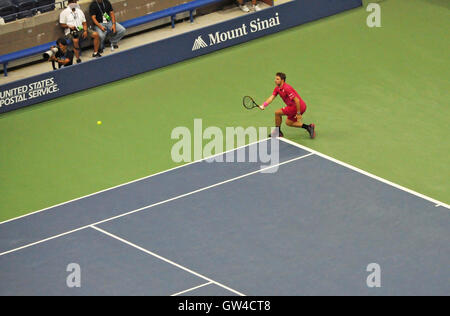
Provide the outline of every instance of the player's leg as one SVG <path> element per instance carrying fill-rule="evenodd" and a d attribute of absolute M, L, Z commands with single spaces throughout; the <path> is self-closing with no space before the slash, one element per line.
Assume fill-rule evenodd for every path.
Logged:
<path fill-rule="evenodd" d="M 276 110 L 274 114 L 275 114 L 275 125 L 276 127 L 280 127 L 282 122 L 282 117 L 284 114 L 282 110 L 283 109 L 280 109 Z"/>
<path fill-rule="evenodd" d="M 278 136 L 283 137 L 283 133 L 281 131 L 282 116 L 285 115 L 282 109 L 279 109 L 275 111 L 275 128 L 276 128 L 271 135 L 268 136 L 272 137 L 277 135 L 276 134 L 278 131 Z"/>
<path fill-rule="evenodd" d="M 306 129 L 305 130 L 309 133 L 311 138 L 315 138 L 315 125 L 313 124 L 309 124 L 309 125 L 302 123 L 302 121 L 297 119 L 296 117 L 288 117 L 285 122 L 287 126 Z"/>
<path fill-rule="evenodd" d="M 285 122 L 287 126 L 293 127 L 297 127 L 299 126 L 294 126 L 299 122 L 294 122 L 294 121 L 288 118 L 286 118 Z"/>
<path fill-rule="evenodd" d="M 290 120 L 289 125 L 287 121 L 286 122 L 287 125 L 292 127 L 301 128 L 305 129 L 309 134 L 311 138 L 315 138 L 315 125 L 313 124 L 303 124 L 301 116 L 300 119 L 297 119 L 297 110 L 296 106 L 289 106 L 284 108 L 283 107 L 283 111 L 287 116 L 289 122 Z M 306 111 L 306 104 L 303 102 L 301 102 L 300 107 L 300 112 L 302 116 Z"/>

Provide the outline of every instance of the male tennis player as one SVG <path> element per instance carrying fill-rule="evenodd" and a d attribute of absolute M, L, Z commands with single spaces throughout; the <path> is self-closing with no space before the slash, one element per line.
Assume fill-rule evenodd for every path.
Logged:
<path fill-rule="evenodd" d="M 272 95 L 259 107 L 263 111 L 279 94 L 287 106 L 275 111 L 275 122 L 276 130 L 269 136 L 275 136 L 278 129 L 279 137 L 283 137 L 283 133 L 281 131 L 282 116 L 287 116 L 285 124 L 292 127 L 303 128 L 307 130 L 311 138 L 315 138 L 315 125 L 311 124 L 307 125 L 302 123 L 302 116 L 306 109 L 306 104 L 292 86 L 286 83 L 286 75 L 280 72 L 276 74 L 275 81 L 276 86 Z"/>

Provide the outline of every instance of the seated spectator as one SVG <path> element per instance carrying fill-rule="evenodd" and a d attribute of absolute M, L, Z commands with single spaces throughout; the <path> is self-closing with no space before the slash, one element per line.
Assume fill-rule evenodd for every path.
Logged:
<path fill-rule="evenodd" d="M 60 25 L 64 28 L 65 36 L 68 39 L 73 42 L 74 49 L 75 55 L 77 59 L 77 63 L 81 63 L 80 54 L 80 41 L 85 39 L 89 36 L 93 39 L 94 45 L 94 52 L 92 57 L 101 57 L 100 53 L 98 52 L 99 48 L 99 34 L 90 29 L 88 29 L 84 13 L 76 2 L 78 0 L 68 0 L 68 7 L 61 12 L 59 21 Z"/>
<path fill-rule="evenodd" d="M 69 50 L 67 46 L 68 46 L 67 41 L 63 38 L 59 38 L 56 42 L 58 50 L 58 52 L 50 57 L 48 61 L 53 61 L 58 63 L 58 68 L 69 66 L 73 64 L 73 59 L 74 55 L 73 51 Z M 54 47 L 53 45 L 52 48 Z"/>
<path fill-rule="evenodd" d="M 123 26 L 116 22 L 115 15 L 111 3 L 107 0 L 94 0 L 91 4 L 89 9 L 90 15 L 95 25 L 95 29 L 99 35 L 101 44 L 100 51 L 103 51 L 105 38 L 109 37 L 111 44 L 111 50 L 118 49 L 118 43 L 125 34 L 126 30 Z"/>
<path fill-rule="evenodd" d="M 238 0 L 238 2 L 239 6 L 242 11 L 247 13 L 251 11 L 250 10 L 246 4 L 245 5 L 245 0 Z M 257 3 L 257 0 L 252 0 L 252 6 L 254 11 L 260 11 L 261 9 Z"/>

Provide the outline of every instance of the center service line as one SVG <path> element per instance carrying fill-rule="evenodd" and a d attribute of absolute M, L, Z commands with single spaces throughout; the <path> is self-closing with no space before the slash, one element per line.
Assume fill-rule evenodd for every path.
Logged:
<path fill-rule="evenodd" d="M 133 247 L 141 251 L 157 258 L 165 262 L 185 271 L 209 282 L 219 286 L 240 296 L 245 296 L 245 295 L 220 283 L 215 281 L 187 268 L 176 263 L 139 246 L 128 241 L 115 235 L 92 225 L 90 227 L 121 242 Z"/>

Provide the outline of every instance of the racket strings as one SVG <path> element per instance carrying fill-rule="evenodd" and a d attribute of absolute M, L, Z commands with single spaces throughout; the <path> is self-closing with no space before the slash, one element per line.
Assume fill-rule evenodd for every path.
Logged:
<path fill-rule="evenodd" d="M 246 108 L 251 109 L 257 106 L 253 99 L 251 97 L 247 96 L 245 96 L 243 100 L 243 103 Z"/>

